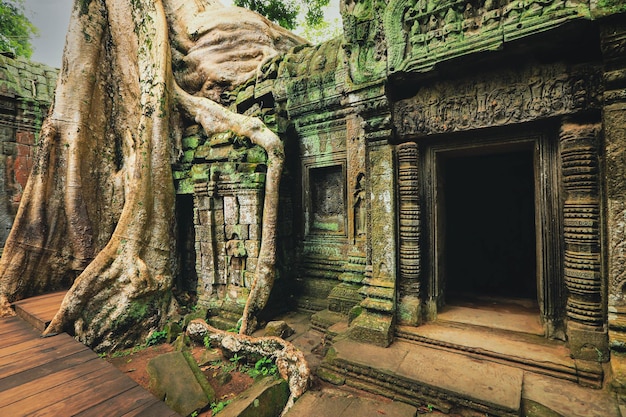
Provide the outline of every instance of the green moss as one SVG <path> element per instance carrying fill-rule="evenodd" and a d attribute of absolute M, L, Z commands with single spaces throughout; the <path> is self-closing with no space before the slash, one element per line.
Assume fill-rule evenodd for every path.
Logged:
<path fill-rule="evenodd" d="M 189 351 L 183 350 L 182 353 L 190 368 L 199 384 L 206 395 L 207 395 L 209 402 L 213 402 L 215 399 L 215 391 L 209 383 L 207 379 L 204 375 L 202 371 Z"/>
<path fill-rule="evenodd" d="M 92 1 L 93 0 L 77 0 L 75 3 L 75 7 L 78 7 L 80 10 L 80 16 L 88 14 L 89 10 L 89 7 Z"/>

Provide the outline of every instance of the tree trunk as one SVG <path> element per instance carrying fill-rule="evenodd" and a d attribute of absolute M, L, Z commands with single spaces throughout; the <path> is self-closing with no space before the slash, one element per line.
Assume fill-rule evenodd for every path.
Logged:
<path fill-rule="evenodd" d="M 300 41 L 248 11 L 238 13 L 231 23 L 223 22 L 224 9 L 208 0 L 189 2 L 180 0 L 77 0 L 74 7 L 54 103 L 42 129 L 40 149 L 0 263 L 0 313 L 10 314 L 9 302 L 55 289 L 71 287 L 45 334 L 67 331 L 96 350 L 110 350 L 134 344 L 164 322 L 172 304 L 171 287 L 176 268 L 174 217 L 175 196 L 170 163 L 175 135 L 180 129 L 176 105 L 211 133 L 230 130 L 246 136 L 269 153 L 260 257 L 243 320 L 242 332 L 252 331 L 254 317 L 266 304 L 273 284 L 278 191 L 283 159 L 282 142 L 259 120 L 234 113 L 209 99 L 241 82 L 241 71 L 256 71 L 261 62 Z M 195 48 L 189 26 L 193 22 L 218 43 L 227 33 L 244 48 L 251 48 L 250 38 L 262 43 L 262 54 L 235 53 L 227 47 L 223 52 L 237 63 L 211 70 L 211 65 L 225 65 L 229 60 L 214 56 L 216 49 L 206 49 L 207 41 Z M 170 41 L 177 46 L 175 55 L 189 66 L 176 77 L 183 83 L 202 78 L 189 92 L 178 86 L 172 73 Z M 219 10 L 220 20 L 209 25 L 193 21 L 212 6 Z M 237 29 L 243 19 L 250 23 L 248 32 Z M 219 80 L 207 79 L 212 72 Z M 261 29 L 263 36 L 253 35 Z M 224 80 L 226 72 L 233 76 Z"/>

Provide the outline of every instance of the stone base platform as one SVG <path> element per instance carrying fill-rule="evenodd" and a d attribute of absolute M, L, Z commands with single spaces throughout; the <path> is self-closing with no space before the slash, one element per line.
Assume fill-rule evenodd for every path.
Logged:
<path fill-rule="evenodd" d="M 397 339 L 388 349 L 356 342 L 347 338 L 336 338 L 318 373 L 323 379 L 336 384 L 343 384 L 420 407 L 426 406 L 447 414 L 475 412 L 504 417 L 534 416 L 567 417 L 622 417 L 617 402 L 607 391 L 583 387 L 575 383 L 553 377 L 439 348 L 425 346 Z"/>

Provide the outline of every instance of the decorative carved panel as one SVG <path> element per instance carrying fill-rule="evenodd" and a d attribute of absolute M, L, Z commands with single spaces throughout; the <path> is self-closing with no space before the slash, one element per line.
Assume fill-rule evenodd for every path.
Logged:
<path fill-rule="evenodd" d="M 456 57 L 481 51 L 498 49 L 506 42 L 553 28 L 570 20 L 590 19 L 591 14 L 590 5 L 587 1 L 539 0 L 520 1 L 516 0 L 493 1 L 485 0 L 391 0 L 385 12 L 384 21 L 386 37 L 389 44 L 389 72 L 429 71 L 436 63 Z"/>
<path fill-rule="evenodd" d="M 602 327 L 604 322 L 602 297 L 600 227 L 599 169 L 597 137 L 600 125 L 586 125 L 564 124 L 560 136 L 563 186 L 565 194 L 563 211 L 565 252 L 564 257 L 564 276 L 569 295 L 567 303 L 568 320 L 594 327 Z"/>
<path fill-rule="evenodd" d="M 410 142 L 399 145 L 397 149 L 398 167 L 399 218 L 399 269 L 400 273 L 399 286 L 400 296 L 411 295 L 420 297 L 420 274 L 421 270 L 420 257 L 420 234 L 421 230 L 420 223 L 419 182 L 418 147 L 416 143 Z"/>
<path fill-rule="evenodd" d="M 520 71 L 485 72 L 471 77 L 454 81 L 442 82 L 422 88 L 415 97 L 399 101 L 394 104 L 394 123 L 400 136 L 412 137 L 459 131 L 531 121 L 554 116 L 565 115 L 589 109 L 599 108 L 600 70 L 592 66 L 574 66 L 556 65 L 528 67 Z"/>

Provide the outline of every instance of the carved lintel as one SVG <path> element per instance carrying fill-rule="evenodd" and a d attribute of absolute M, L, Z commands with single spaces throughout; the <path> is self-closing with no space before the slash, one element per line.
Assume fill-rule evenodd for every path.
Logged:
<path fill-rule="evenodd" d="M 571 67 L 561 64 L 527 67 L 521 70 L 494 73 L 486 72 L 458 80 L 441 82 L 422 88 L 417 96 L 394 103 L 394 124 L 400 137 L 413 137 L 461 131 L 533 121 L 561 115 L 568 115 L 600 107 L 599 93 L 601 72 L 599 68 L 587 65 Z"/>
<path fill-rule="evenodd" d="M 565 200 L 563 206 L 565 252 L 564 257 L 564 271 L 565 283 L 569 294 L 566 307 L 568 322 L 568 335 L 573 355 L 579 359 L 598 360 L 607 357 L 608 348 L 604 326 L 605 316 L 603 305 L 602 286 L 600 231 L 600 197 L 598 147 L 598 136 L 600 125 L 582 125 L 567 123 L 562 126 L 560 134 L 562 180 Z"/>

